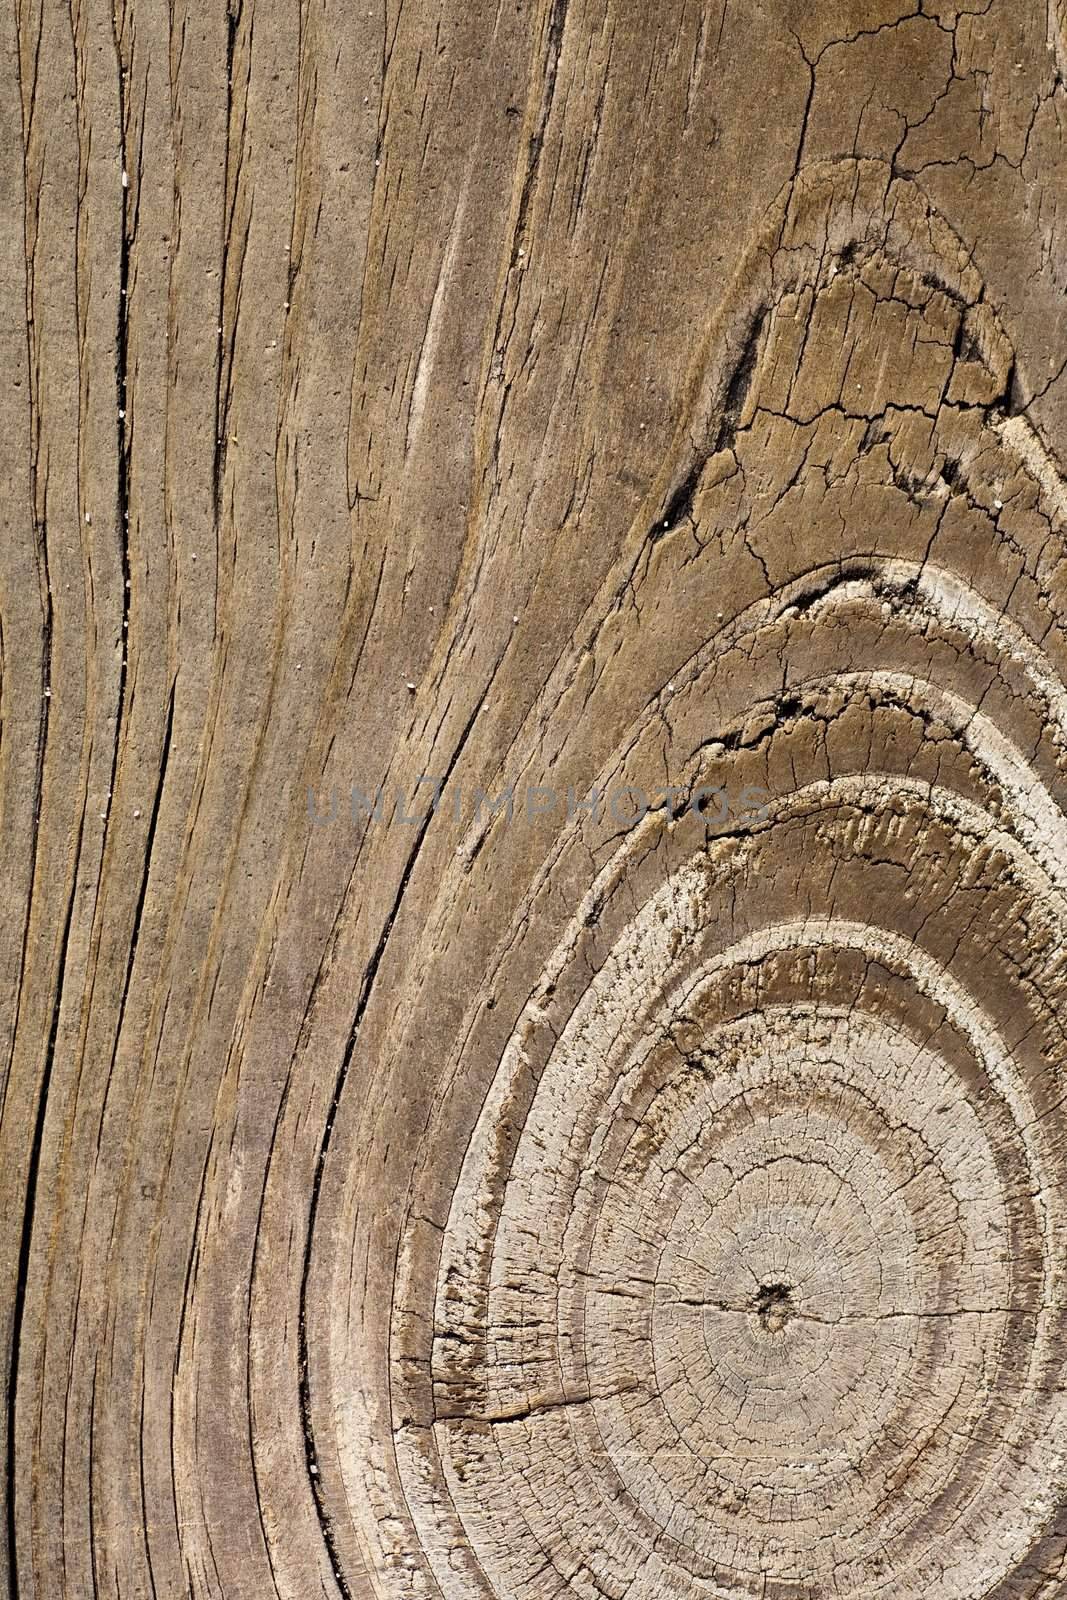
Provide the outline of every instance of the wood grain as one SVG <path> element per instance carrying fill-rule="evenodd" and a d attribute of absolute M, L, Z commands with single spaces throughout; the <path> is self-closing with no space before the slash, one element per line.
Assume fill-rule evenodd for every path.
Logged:
<path fill-rule="evenodd" d="M 1 1256 L 7 1464 L 0 1569 L 10 1600 L 411 1599 L 1052 1600 L 1067 1592 L 1067 1122 L 1067 481 L 1066 18 L 1060 0 L 507 0 L 236 0 L 16 1 L 0 32 L 0 366 Z"/>

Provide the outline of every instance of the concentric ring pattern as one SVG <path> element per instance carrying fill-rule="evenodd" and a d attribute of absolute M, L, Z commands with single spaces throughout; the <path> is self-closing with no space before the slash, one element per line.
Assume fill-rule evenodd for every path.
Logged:
<path fill-rule="evenodd" d="M 675 791 L 634 827 L 582 811 L 545 840 L 525 911 L 554 909 L 556 939 L 491 1053 L 482 1001 L 450 1058 L 451 1082 L 411 1191 L 392 1314 L 390 1456 L 373 1482 L 349 1471 L 380 1593 L 544 1600 L 556 1595 L 963 1600 L 1062 1593 L 1067 1441 L 1062 1365 L 1065 1346 L 1064 950 L 1067 933 L 1067 833 L 1059 793 L 1067 753 L 1062 480 L 1025 416 L 1012 414 L 1012 350 L 957 239 L 915 191 L 873 162 L 812 170 L 783 199 L 700 357 L 686 425 L 653 498 L 648 532 L 549 690 L 508 777 L 579 774 L 583 750 L 601 753 L 589 782 Z M 701 785 L 766 791 L 762 810 L 715 821 L 687 798 Z M 520 922 L 502 939 L 484 992 L 505 991 L 526 937 Z M 517 849 L 498 817 L 460 852 L 457 882 L 486 851 Z M 614 720 L 602 679 L 605 662 L 633 688 L 634 710 Z M 469 1118 L 458 1148 L 442 1131 Z"/>

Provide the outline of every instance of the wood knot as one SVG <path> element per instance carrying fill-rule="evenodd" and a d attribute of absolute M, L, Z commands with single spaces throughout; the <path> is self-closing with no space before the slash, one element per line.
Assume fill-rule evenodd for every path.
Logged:
<path fill-rule="evenodd" d="M 779 1283 L 769 1283 L 761 1286 L 756 1297 L 755 1308 L 761 1328 L 767 1333 L 778 1333 L 782 1331 L 795 1312 L 791 1288 L 787 1285 Z"/>

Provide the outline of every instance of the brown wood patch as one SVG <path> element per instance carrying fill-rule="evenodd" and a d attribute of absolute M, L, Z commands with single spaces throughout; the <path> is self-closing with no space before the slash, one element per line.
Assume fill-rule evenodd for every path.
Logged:
<path fill-rule="evenodd" d="M 7 1464 L 0 1569 L 10 1600 L 555 1600 L 1056 1600 L 1067 1592 L 1067 1036 L 1067 301 L 1064 7 L 1055 0 L 670 0 L 552 0 L 104 6 L 19 0 L 2 28 L 0 709 L 3 1345 Z"/>

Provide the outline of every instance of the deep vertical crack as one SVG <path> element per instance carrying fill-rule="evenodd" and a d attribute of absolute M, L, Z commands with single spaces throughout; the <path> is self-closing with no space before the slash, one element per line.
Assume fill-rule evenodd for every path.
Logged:
<path fill-rule="evenodd" d="M 326 1505 L 321 1470 L 318 1463 L 311 1402 L 309 1345 L 307 1330 L 307 1300 L 314 1234 L 326 1163 L 338 1110 L 353 1058 L 359 1032 L 390 937 L 418 859 L 434 811 L 431 807 L 423 817 L 379 938 L 365 972 L 319 1146 L 310 1196 L 298 1304 L 298 1374 L 300 1409 L 307 1471 L 317 1516 L 333 1575 L 344 1600 L 352 1600 L 352 1593 L 344 1573 L 329 1512 Z M 488 692 L 488 685 L 471 711 L 442 778 L 442 790 L 448 784 L 478 718 Z"/>

